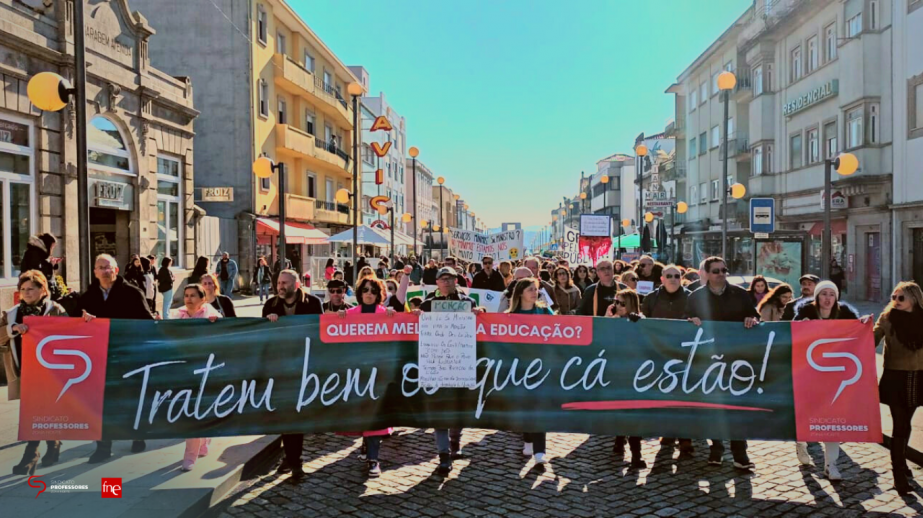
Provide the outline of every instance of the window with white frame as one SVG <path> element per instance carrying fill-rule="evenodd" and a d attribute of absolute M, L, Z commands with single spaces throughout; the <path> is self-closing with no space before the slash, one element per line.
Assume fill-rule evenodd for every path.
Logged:
<path fill-rule="evenodd" d="M 720 133 L 719 126 L 716 125 L 711 128 L 711 147 L 713 148 L 718 146 L 720 142 Z"/>
<path fill-rule="evenodd" d="M 754 95 L 759 95 L 763 93 L 763 65 L 761 64 L 755 66 L 752 71 L 752 81 L 753 85 Z"/>
<path fill-rule="evenodd" d="M 112 121 L 102 116 L 96 116 L 89 122 L 87 130 L 88 162 L 90 167 L 105 172 L 126 175 L 134 175 L 131 169 L 129 152 L 119 130 Z"/>
<path fill-rule="evenodd" d="M 729 61 L 730 62 L 726 62 L 723 68 L 723 71 L 732 72 L 733 72 L 733 62 Z"/>
<path fill-rule="evenodd" d="M 870 30 L 877 30 L 879 23 L 879 2 L 876 0 L 871 0 L 869 3 L 869 26 Z"/>
<path fill-rule="evenodd" d="M 287 124 L 287 107 L 286 102 L 284 98 L 278 97 L 278 116 L 277 123 L 282 124 Z"/>
<path fill-rule="evenodd" d="M 698 105 L 698 95 L 697 97 L 698 91 L 695 89 L 693 89 L 690 94 L 690 112 L 694 110 L 695 110 Z"/>
<path fill-rule="evenodd" d="M 699 134 L 699 154 L 702 155 L 706 153 L 708 148 L 707 135 L 706 131 Z"/>
<path fill-rule="evenodd" d="M 811 73 L 819 67 L 819 60 L 818 37 L 815 35 L 807 40 L 807 72 Z"/>
<path fill-rule="evenodd" d="M 752 155 L 752 175 L 755 176 L 762 174 L 763 160 L 763 152 L 762 147 L 758 146 L 753 148 Z"/>
<path fill-rule="evenodd" d="M 862 14 L 861 12 L 856 15 L 848 20 L 846 25 L 847 27 L 847 38 L 852 38 L 858 36 L 862 31 Z"/>
<path fill-rule="evenodd" d="M 20 265 L 30 237 L 34 232 L 37 219 L 35 206 L 34 166 L 33 127 L 27 120 L 5 116 L 0 119 L 0 200 L 2 207 L 0 216 L 0 279 L 13 284 L 20 273 Z"/>
<path fill-rule="evenodd" d="M 846 116 L 847 124 L 846 145 L 848 150 L 849 149 L 861 146 L 863 142 L 863 123 L 862 106 L 848 111 Z"/>
<path fill-rule="evenodd" d="M 790 65 L 791 63 L 790 72 L 790 83 L 793 83 L 799 80 L 802 76 L 802 50 L 800 46 L 796 46 L 791 52 Z"/>
<path fill-rule="evenodd" d="M 721 187 L 720 180 L 712 180 L 712 201 L 716 201 L 720 199 L 720 191 Z"/>
<path fill-rule="evenodd" d="M 879 143 L 881 138 L 880 133 L 880 107 L 879 103 L 873 103 L 869 105 L 869 141 L 873 144 Z"/>
<path fill-rule="evenodd" d="M 773 144 L 767 144 L 765 147 L 764 156 L 765 167 L 764 169 L 766 173 L 771 174 L 773 171 Z"/>
<path fill-rule="evenodd" d="M 258 5 L 257 28 L 257 32 L 258 40 L 265 45 L 267 41 L 268 25 L 267 13 L 263 5 Z"/>
<path fill-rule="evenodd" d="M 825 27 L 824 32 L 824 62 L 826 63 L 835 59 L 837 55 L 837 44 L 836 23 L 834 22 Z"/>
<path fill-rule="evenodd" d="M 909 93 L 910 99 L 914 107 L 909 114 L 912 118 L 910 122 L 910 128 L 913 130 L 923 129 L 923 82 L 911 86 L 911 90 Z"/>
<path fill-rule="evenodd" d="M 309 171 L 306 174 L 307 197 L 317 199 L 317 175 Z"/>
<path fill-rule="evenodd" d="M 712 74 L 711 80 L 712 84 L 712 95 L 715 95 L 719 93 L 718 79 L 720 72 L 721 71 L 717 71 Z"/>
<path fill-rule="evenodd" d="M 765 80 L 764 91 L 768 92 L 772 91 L 773 77 L 773 67 L 774 67 L 773 63 L 765 63 Z"/>
<path fill-rule="evenodd" d="M 334 180 L 328 177 L 325 180 L 325 201 L 329 204 L 333 204 L 335 197 L 334 184 Z"/>
<path fill-rule="evenodd" d="M 700 90 L 699 95 L 700 99 L 700 103 L 703 104 L 707 101 L 708 93 L 708 89 L 707 84 L 708 83 L 703 81 L 700 85 Z"/>
<path fill-rule="evenodd" d="M 811 164 L 816 163 L 820 161 L 820 150 L 819 131 L 816 127 L 807 131 L 808 151 L 808 163 Z"/>
<path fill-rule="evenodd" d="M 708 182 L 703 182 L 699 184 L 700 194 L 700 203 L 707 203 L 708 199 Z"/>
<path fill-rule="evenodd" d="M 734 129 L 735 131 L 734 124 L 734 118 L 729 116 L 728 120 L 727 135 L 727 139 L 733 139 L 735 138 Z"/>
<path fill-rule="evenodd" d="M 311 135 L 315 135 L 315 130 L 316 118 L 314 113 L 307 108 L 305 110 L 305 132 Z"/>
<path fill-rule="evenodd" d="M 692 185 L 690 188 L 689 198 L 691 206 L 692 205 L 696 205 L 699 201 L 698 196 L 698 189 L 697 185 Z"/>
<path fill-rule="evenodd" d="M 789 149 L 790 159 L 790 169 L 796 169 L 802 167 L 803 163 L 802 134 L 797 134 L 790 136 L 790 145 Z"/>
<path fill-rule="evenodd" d="M 276 52 L 285 55 L 286 53 L 286 38 L 283 33 L 279 32 L 277 35 L 277 48 Z"/>
<path fill-rule="evenodd" d="M 824 145 L 825 159 L 831 159 L 837 155 L 838 148 L 837 147 L 837 121 L 832 121 L 824 124 Z"/>
<path fill-rule="evenodd" d="M 695 159 L 697 155 L 696 151 L 697 151 L 696 137 L 692 137 L 689 142 L 689 150 L 688 154 L 690 159 Z"/>
<path fill-rule="evenodd" d="M 309 49 L 305 48 L 304 51 L 304 68 L 313 73 L 315 69 L 316 64 L 315 59 L 311 53 L 310 53 Z"/>
<path fill-rule="evenodd" d="M 264 117 L 268 117 L 268 85 L 265 79 L 260 79 L 259 82 L 258 94 L 259 114 Z"/>
<path fill-rule="evenodd" d="M 181 163 L 178 159 L 161 156 L 157 156 L 157 221 L 158 235 L 154 253 L 158 263 L 165 257 L 170 257 L 173 261 L 173 267 L 182 267 L 183 212 L 182 201 L 182 170 Z"/>

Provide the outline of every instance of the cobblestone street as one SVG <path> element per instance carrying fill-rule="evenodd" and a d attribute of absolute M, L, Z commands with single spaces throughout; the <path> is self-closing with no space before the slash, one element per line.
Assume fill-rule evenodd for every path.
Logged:
<path fill-rule="evenodd" d="M 794 443 L 751 442 L 749 452 L 756 469 L 754 474 L 742 474 L 733 470 L 729 449 L 722 467 L 706 466 L 708 450 L 705 441 L 696 441 L 695 458 L 678 460 L 678 451 L 660 446 L 658 439 L 645 440 L 643 453 L 649 469 L 630 471 L 627 460 L 615 460 L 612 451 L 613 438 L 578 434 L 548 434 L 549 464 L 543 468 L 522 455 L 522 441 L 517 434 L 484 430 L 466 430 L 462 441 L 467 458 L 455 461 L 453 472 L 446 478 L 436 475 L 436 456 L 432 434 L 420 429 L 402 429 L 400 435 L 384 441 L 381 454 L 383 474 L 379 479 L 366 480 L 364 463 L 357 458 L 361 440 L 332 434 L 306 436 L 304 451 L 306 478 L 294 487 L 286 476 L 266 475 L 232 497 L 216 511 L 221 516 L 309 516 L 404 517 L 449 516 L 460 518 L 483 516 L 533 517 L 568 516 L 588 517 L 599 516 L 838 516 L 918 516 L 923 514 L 923 503 L 916 497 L 900 498 L 893 489 L 888 450 L 875 444 L 844 444 L 838 465 L 845 480 L 833 484 L 823 477 L 823 452 L 819 444 L 809 446 L 815 467 L 800 467 L 796 458 Z M 923 495 L 923 489 L 913 481 L 916 494 Z M 913 465 L 915 475 L 923 474 Z"/>

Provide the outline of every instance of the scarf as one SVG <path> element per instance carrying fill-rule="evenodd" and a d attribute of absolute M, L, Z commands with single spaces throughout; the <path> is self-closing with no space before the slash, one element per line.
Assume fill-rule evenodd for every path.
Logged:
<path fill-rule="evenodd" d="M 889 311 L 888 318 L 893 328 L 895 336 L 903 346 L 912 351 L 917 351 L 923 348 L 923 331 L 919 323 L 922 316 L 923 318 L 923 310 L 918 307 L 914 307 L 913 311 L 909 312 L 893 309 Z"/>

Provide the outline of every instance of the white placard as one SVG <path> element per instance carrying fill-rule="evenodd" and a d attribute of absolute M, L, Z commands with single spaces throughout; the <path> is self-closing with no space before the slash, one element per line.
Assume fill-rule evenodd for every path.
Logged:
<path fill-rule="evenodd" d="M 611 237 L 611 215 L 594 215 L 582 214 L 580 220 L 580 235 L 585 236 Z"/>
<path fill-rule="evenodd" d="M 637 281 L 637 290 L 638 294 L 642 295 L 646 295 L 650 293 L 654 290 L 654 283 L 651 281 Z"/>
<path fill-rule="evenodd" d="M 420 315 L 419 322 L 418 362 L 419 370 L 419 386 L 425 388 L 472 388 L 477 384 L 476 367 L 477 360 L 476 345 L 476 315 L 469 313 L 424 313 Z"/>

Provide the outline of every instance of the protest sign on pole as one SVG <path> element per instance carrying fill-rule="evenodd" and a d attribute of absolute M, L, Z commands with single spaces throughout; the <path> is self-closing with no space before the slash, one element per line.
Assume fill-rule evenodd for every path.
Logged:
<path fill-rule="evenodd" d="M 469 230 L 454 229 L 450 228 L 449 235 L 449 254 L 463 260 L 471 262 L 480 262 L 484 256 L 489 256 L 498 261 L 522 259 L 524 235 L 522 229 L 514 229 L 491 234 L 480 233 Z"/>
<path fill-rule="evenodd" d="M 470 311 L 470 303 L 454 301 L 437 301 L 447 303 L 451 305 L 460 304 L 469 306 L 466 311 L 457 311 L 455 307 L 447 308 L 451 310 L 421 314 L 419 320 L 419 347 L 418 351 L 419 385 L 424 388 L 470 388 L 476 386 L 476 316 Z"/>
<path fill-rule="evenodd" d="M 91 440 L 170 439 L 298 432 L 315 433 L 342 430 L 376 430 L 391 426 L 430 428 L 474 427 L 499 430 L 607 434 L 615 430 L 629 436 L 858 442 L 880 442 L 882 438 L 872 323 L 853 321 L 771 322 L 747 330 L 738 322 L 703 322 L 701 328 L 685 321 L 648 319 L 633 323 L 626 319 L 496 314 L 479 314 L 473 319 L 477 348 L 476 384 L 469 389 L 422 389 L 419 377 L 419 317 L 411 314 L 291 316 L 272 322 L 256 318 L 162 321 L 92 320 L 49 317 L 25 317 L 30 332 L 23 336 L 23 369 L 19 440 Z"/>

